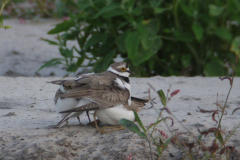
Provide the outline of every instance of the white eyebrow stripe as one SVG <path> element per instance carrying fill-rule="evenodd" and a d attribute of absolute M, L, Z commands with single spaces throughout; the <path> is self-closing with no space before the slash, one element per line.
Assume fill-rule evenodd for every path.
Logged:
<path fill-rule="evenodd" d="M 129 77 L 130 73 L 128 72 L 119 72 L 115 70 L 110 66 L 107 71 L 111 72 L 118 75 L 125 77 Z"/>

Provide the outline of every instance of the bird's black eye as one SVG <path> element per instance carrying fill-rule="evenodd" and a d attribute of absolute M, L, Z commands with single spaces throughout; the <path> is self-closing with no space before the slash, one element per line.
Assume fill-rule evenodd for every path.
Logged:
<path fill-rule="evenodd" d="M 122 70 L 121 71 L 125 72 L 126 70 L 126 68 L 124 67 L 120 69 Z"/>
<path fill-rule="evenodd" d="M 72 86 L 68 85 L 70 86 L 67 86 L 68 89 L 72 89 Z"/>

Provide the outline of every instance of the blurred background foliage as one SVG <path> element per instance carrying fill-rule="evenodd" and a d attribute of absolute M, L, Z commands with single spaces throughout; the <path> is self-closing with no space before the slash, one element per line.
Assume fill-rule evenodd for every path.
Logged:
<path fill-rule="evenodd" d="M 54 65 L 64 64 L 68 73 L 75 73 L 79 67 L 93 66 L 94 72 L 100 72 L 106 70 L 116 57 L 121 57 L 127 62 L 132 70 L 137 73 L 137 76 L 148 76 L 159 75 L 166 76 L 173 75 L 194 76 L 198 75 L 209 76 L 220 76 L 230 74 L 232 70 L 225 66 L 226 62 L 234 63 L 236 55 L 239 51 L 240 37 L 240 0 L 174 0 L 170 1 L 162 0 L 59 0 L 33 0 L 29 3 L 36 7 L 25 10 L 15 10 L 17 16 L 31 15 L 37 17 L 53 17 L 58 18 L 66 16 L 68 19 L 58 24 L 51 30 L 47 34 L 58 35 L 58 40 L 54 41 L 43 39 L 53 45 L 58 45 L 62 58 L 58 58 L 52 59 L 45 63 L 40 69 Z M 8 6 L 7 10 L 14 14 L 13 9 L 17 2 L 11 1 Z M 68 49 L 67 41 L 76 40 L 79 44 Z M 240 76 L 240 69 L 237 69 L 237 75 Z M 82 64 L 87 61 L 87 66 Z M 26 15 L 25 11 L 31 13 Z"/>
<path fill-rule="evenodd" d="M 0 30 L 2 28 L 7 29 L 11 28 L 11 26 L 5 25 L 3 23 L 3 18 L 2 14 L 3 10 L 8 2 L 10 0 L 2 0 L 2 2 L 0 4 Z"/>
<path fill-rule="evenodd" d="M 13 17 L 29 19 L 33 19 L 38 20 L 38 18 L 61 18 L 65 16 L 67 16 L 73 11 L 71 6 L 68 5 L 68 0 L 8 0 L 9 2 L 6 6 L 5 12 L 4 15 L 6 17 Z"/>

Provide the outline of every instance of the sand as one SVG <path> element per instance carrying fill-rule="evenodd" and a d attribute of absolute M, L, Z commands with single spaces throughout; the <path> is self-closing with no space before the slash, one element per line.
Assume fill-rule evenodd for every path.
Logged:
<path fill-rule="evenodd" d="M 88 121 L 87 117 L 84 113 L 80 118 L 84 126 L 80 126 L 76 118 L 69 120 L 69 126 L 64 125 L 62 128 L 53 128 L 62 118 L 60 114 L 56 112 L 53 100 L 58 86 L 46 83 L 47 81 L 61 79 L 65 72 L 60 66 L 53 67 L 39 72 L 43 76 L 48 76 L 53 71 L 57 77 L 32 77 L 39 76 L 35 72 L 43 62 L 52 58 L 58 58 L 58 49 L 40 40 L 41 37 L 46 38 L 53 38 L 45 33 L 57 22 L 48 19 L 38 23 L 34 22 L 27 22 L 27 24 L 19 24 L 17 20 L 6 20 L 5 25 L 12 25 L 13 29 L 5 31 L 0 29 L 0 44 L 1 48 L 0 75 L 1 88 L 0 105 L 0 159 L 109 159 L 125 159 L 128 155 L 132 154 L 132 159 L 150 159 L 149 148 L 147 141 L 127 129 L 106 134 L 97 133 L 95 128 L 87 125 Z M 131 78 L 132 95 L 141 98 L 147 98 L 149 87 L 147 83 L 149 83 L 157 90 L 161 89 L 166 93 L 171 84 L 171 92 L 180 88 L 180 93 L 173 97 L 171 99 L 167 105 L 174 115 L 192 132 L 198 137 L 198 129 L 202 130 L 217 127 L 217 123 L 213 121 L 211 113 L 200 113 L 198 107 L 208 110 L 212 110 L 216 109 L 217 92 L 219 104 L 223 105 L 227 95 L 230 86 L 228 80 L 222 81 L 215 77 L 208 78 L 204 77 L 165 77 L 157 76 L 149 78 Z M 239 85 L 240 87 L 240 78 L 235 78 L 234 85 L 227 104 L 227 115 L 223 116 L 222 129 L 227 135 L 240 121 L 240 111 L 235 112 L 233 116 L 231 114 L 234 109 L 239 106 L 240 102 Z M 149 103 L 139 114 L 144 126 L 148 126 L 156 120 L 161 108 L 163 107 L 157 94 L 152 91 L 151 96 L 156 103 L 153 108 Z M 168 148 L 164 151 L 161 159 L 181 159 L 184 155 L 178 146 L 170 144 Z M 174 126 L 169 129 L 175 133 L 180 133 L 179 138 L 186 142 L 193 142 L 194 140 L 175 119 Z M 235 160 L 239 157 L 240 145 L 240 128 L 238 128 L 227 144 L 236 147 L 233 155 Z M 162 131 L 164 131 L 170 138 L 171 134 L 164 123 L 160 123 L 156 128 Z M 204 143 L 210 147 L 214 136 L 211 132 L 206 138 L 202 138 Z M 153 145 L 154 160 L 156 157 L 157 151 Z M 160 135 L 158 131 L 153 135 L 156 137 Z M 163 117 L 171 116 L 164 112 Z M 165 122 L 170 125 L 172 121 L 168 120 Z M 12 74 L 6 73 L 11 70 Z"/>

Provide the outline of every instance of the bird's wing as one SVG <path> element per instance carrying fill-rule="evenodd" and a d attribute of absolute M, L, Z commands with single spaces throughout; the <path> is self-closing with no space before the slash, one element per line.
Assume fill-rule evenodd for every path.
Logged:
<path fill-rule="evenodd" d="M 77 81 L 79 85 L 75 86 L 74 88 L 63 94 L 59 96 L 61 97 L 70 98 L 79 98 L 77 97 L 85 98 L 89 99 L 99 105 L 100 108 L 103 109 L 111 107 L 117 104 L 127 104 L 130 96 L 130 91 L 126 88 L 121 88 L 123 87 L 119 85 L 116 80 L 116 77 L 102 74 L 94 74 L 94 75 L 82 78 L 78 80 Z"/>
<path fill-rule="evenodd" d="M 87 111 L 96 110 L 100 108 L 99 105 L 93 102 L 89 102 L 91 103 L 88 103 L 79 107 L 77 107 L 73 109 L 62 111 L 59 113 L 63 113 L 76 112 L 80 112 Z"/>
<path fill-rule="evenodd" d="M 56 105 L 58 98 L 61 97 L 59 96 L 63 94 L 61 90 L 59 89 L 58 89 L 55 95 L 54 101 Z"/>
<path fill-rule="evenodd" d="M 129 106 L 136 107 L 144 107 L 146 104 L 147 103 L 150 101 L 148 99 L 144 99 L 133 97 L 131 97 L 131 105 Z"/>
<path fill-rule="evenodd" d="M 79 107 L 77 107 L 73 109 L 67 110 L 60 112 L 61 113 L 77 112 L 87 111 L 100 109 L 100 107 L 97 103 L 93 102 L 90 102 L 90 103 L 83 105 Z M 135 97 L 131 97 L 131 101 L 132 101 L 130 106 L 127 106 L 128 109 L 131 110 L 136 108 L 145 106 L 147 102 L 148 104 L 149 100 L 137 98 Z"/>
<path fill-rule="evenodd" d="M 67 114 L 64 118 L 63 116 L 62 120 L 54 127 L 59 128 L 63 125 L 61 124 L 66 121 L 67 120 L 69 120 L 67 119 L 73 115 L 71 114 L 75 114 L 74 113 L 71 113 Z"/>

